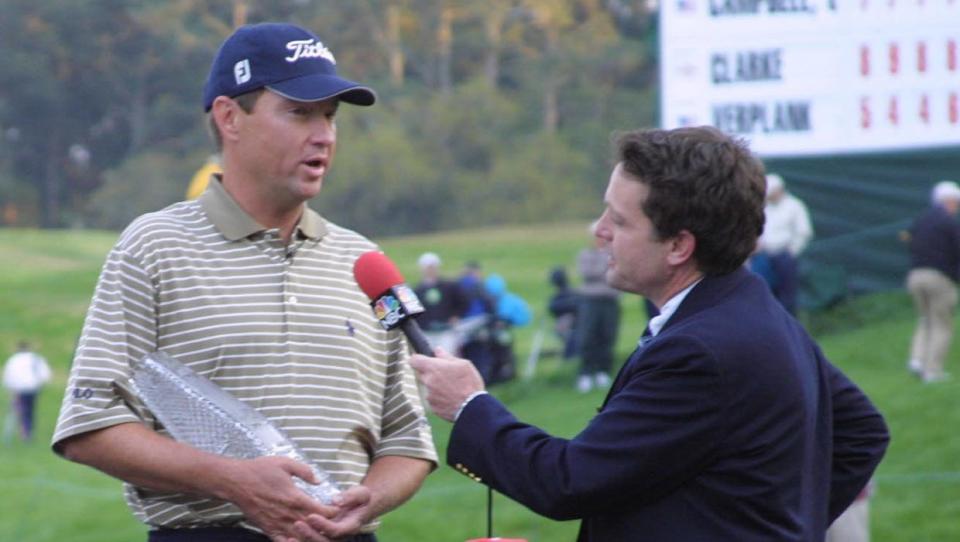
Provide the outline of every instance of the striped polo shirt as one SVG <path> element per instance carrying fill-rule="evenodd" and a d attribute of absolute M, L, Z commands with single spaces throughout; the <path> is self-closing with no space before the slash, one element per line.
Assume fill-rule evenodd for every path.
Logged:
<path fill-rule="evenodd" d="M 300 447 L 310 460 L 328 472 L 344 489 L 360 483 L 373 459 L 391 454 L 436 461 L 436 454 L 412 370 L 406 362 L 408 347 L 398 331 L 384 331 L 374 317 L 368 299 L 356 284 L 352 271 L 357 256 L 377 247 L 361 235 L 327 222 L 307 206 L 289 244 L 284 244 L 277 229 L 265 229 L 240 208 L 219 182 L 213 182 L 198 200 L 179 203 L 138 218 L 125 230 L 104 264 L 85 322 L 53 439 L 54 450 L 69 436 L 128 422 L 143 422 L 164 433 L 139 399 L 128 392 L 131 361 L 161 349 L 265 415 Z M 222 501 L 181 494 L 161 493 L 125 484 L 126 502 L 140 520 L 152 526 L 179 527 L 238 524 L 243 519 L 237 507 Z"/>

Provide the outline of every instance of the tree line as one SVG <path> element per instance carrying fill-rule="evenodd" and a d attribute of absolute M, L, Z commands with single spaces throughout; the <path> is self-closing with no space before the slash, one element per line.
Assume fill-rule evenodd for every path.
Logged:
<path fill-rule="evenodd" d="M 373 108 L 340 108 L 338 153 L 322 194 L 312 205 L 332 220 L 375 236 L 486 224 L 539 222 L 592 216 L 598 211 L 610 164 L 610 136 L 617 131 L 656 124 L 656 18 L 647 0 L 421 0 L 281 1 L 121 0 L 2 0 L 0 39 L 0 222 L 20 226 L 122 228 L 136 215 L 181 200 L 191 176 L 214 150 L 207 133 L 199 92 L 218 46 L 238 24 L 286 20 L 313 29 L 335 54 L 341 74 L 375 88 L 380 99 Z"/>

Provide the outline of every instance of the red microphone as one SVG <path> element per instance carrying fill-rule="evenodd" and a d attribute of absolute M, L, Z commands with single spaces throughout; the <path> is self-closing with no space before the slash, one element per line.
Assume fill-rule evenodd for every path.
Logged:
<path fill-rule="evenodd" d="M 406 285 L 402 275 L 394 263 L 383 252 L 371 251 L 363 254 L 356 260 L 353 271 L 356 282 L 371 301 L 371 306 L 381 326 L 388 330 L 400 327 L 409 341 L 415 352 L 432 357 L 435 355 L 432 347 L 413 316 L 425 311 L 414 291 Z"/>
<path fill-rule="evenodd" d="M 371 306 L 381 326 L 389 330 L 399 326 L 406 336 L 415 352 L 432 357 L 436 354 L 413 316 L 425 311 L 416 295 L 406 284 L 402 275 L 394 263 L 383 252 L 371 251 L 363 254 L 356 260 L 353 271 L 356 282 L 371 301 Z M 474 539 L 467 542 L 528 542 L 522 539 L 491 538 L 492 526 L 492 491 L 488 486 L 488 538 Z"/>

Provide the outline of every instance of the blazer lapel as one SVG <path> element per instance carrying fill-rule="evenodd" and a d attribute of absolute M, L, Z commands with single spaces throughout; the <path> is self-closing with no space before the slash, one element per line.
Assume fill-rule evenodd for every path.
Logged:
<path fill-rule="evenodd" d="M 693 288 L 664 326 L 660 331 L 659 336 L 675 324 L 707 308 L 716 303 L 718 299 L 724 297 L 741 282 L 750 279 L 752 272 L 742 267 L 728 274 L 717 276 L 706 276 L 698 285 Z M 644 332 L 636 348 L 620 369 L 598 412 L 603 410 L 613 396 L 620 391 L 625 384 L 626 375 L 630 366 L 638 361 L 648 343 L 655 338 L 651 336 L 649 326 Z"/>
<path fill-rule="evenodd" d="M 638 346 L 631 354 L 626 361 L 621 367 L 608 392 L 601 406 L 598 411 L 602 411 L 613 395 L 614 395 L 624 386 L 624 375 L 628 367 L 637 361 L 647 345 L 653 339 L 648 326 L 638 342 Z"/>

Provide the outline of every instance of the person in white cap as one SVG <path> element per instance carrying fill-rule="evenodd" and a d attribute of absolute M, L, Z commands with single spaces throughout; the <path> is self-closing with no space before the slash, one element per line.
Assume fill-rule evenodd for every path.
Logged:
<path fill-rule="evenodd" d="M 908 235 L 909 248 L 911 256 L 911 268 L 907 276 L 906 285 L 913 298 L 918 316 L 918 321 L 913 337 L 908 368 L 925 382 L 936 382 L 946 379 L 948 375 L 944 371 L 944 365 L 953 334 L 953 315 L 958 300 L 957 283 L 960 278 L 960 224 L 956 219 L 960 206 L 960 186 L 951 181 L 941 181 L 934 186 L 931 193 L 931 205 L 913 222 Z"/>
<path fill-rule="evenodd" d="M 806 249 L 814 233 L 809 214 L 805 204 L 786 190 L 784 180 L 779 174 L 766 174 L 766 188 L 765 223 L 763 233 L 758 242 L 759 255 L 768 259 L 770 273 L 764 274 L 775 296 L 791 314 L 796 314 L 799 285 L 798 258 Z"/>
<path fill-rule="evenodd" d="M 307 206 L 307 201 L 320 193 L 336 152 L 338 111 L 344 103 L 368 106 L 375 102 L 373 90 L 338 76 L 333 53 L 313 32 L 290 24 L 265 23 L 240 27 L 223 43 L 212 64 L 202 98 L 222 161 L 222 174 L 213 176 L 202 196 L 138 218 L 125 230 L 104 265 L 74 360 L 53 444 L 55 452 L 126 481 L 127 505 L 149 528 L 149 542 L 329 542 L 374 542 L 379 517 L 410 498 L 436 463 L 436 454 L 402 334 L 381 328 L 351 272 L 356 259 L 377 246 L 359 234 L 330 222 Z M 285 457 L 231 458 L 207 453 L 171 439 L 129 386 L 132 363 L 157 349 L 166 352 L 260 412 L 296 443 L 310 462 L 328 472 L 343 490 L 330 506 L 314 500 L 294 484 L 294 477 L 312 481 L 310 466 Z"/>
<path fill-rule="evenodd" d="M 466 311 L 468 302 L 457 282 L 440 277 L 441 258 L 433 252 L 427 252 L 418 257 L 418 265 L 421 275 L 421 280 L 413 290 L 420 300 L 425 310 L 416 316 L 417 323 L 426 331 L 444 331 L 456 324 Z"/>

